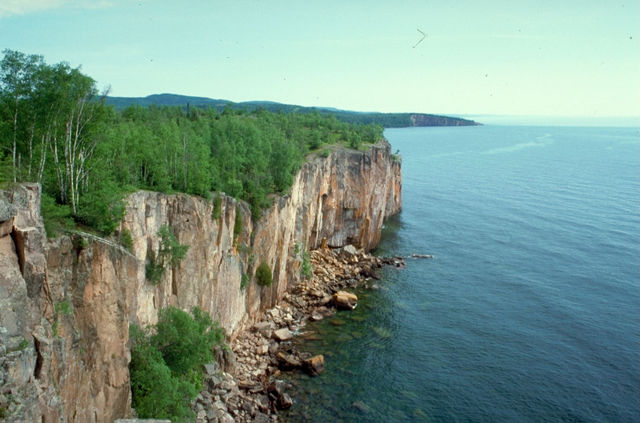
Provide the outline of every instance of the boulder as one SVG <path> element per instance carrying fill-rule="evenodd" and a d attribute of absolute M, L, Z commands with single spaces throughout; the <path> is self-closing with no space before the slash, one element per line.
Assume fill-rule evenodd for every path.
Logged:
<path fill-rule="evenodd" d="M 288 328 L 282 328 L 273 332 L 273 338 L 280 342 L 291 340 L 293 338 L 293 334 L 291 332 Z"/>
<path fill-rule="evenodd" d="M 311 376 L 316 376 L 324 371 L 324 355 L 317 355 L 308 359 L 303 362 L 303 367 L 306 372 Z"/>
<path fill-rule="evenodd" d="M 286 393 L 283 393 L 278 399 L 276 403 L 276 407 L 281 410 L 289 409 L 293 404 L 293 401 L 290 396 Z"/>
<path fill-rule="evenodd" d="M 340 291 L 335 293 L 332 298 L 332 302 L 336 308 L 343 310 L 352 310 L 356 307 L 358 299 L 356 295 L 345 291 Z"/>
<path fill-rule="evenodd" d="M 205 373 L 205 375 L 211 377 L 211 376 L 215 376 L 220 370 L 219 366 L 217 362 L 212 362 L 214 363 L 208 363 L 204 365 Z"/>
<path fill-rule="evenodd" d="M 349 245 L 344 246 L 341 251 L 342 255 L 346 257 L 350 257 L 355 255 L 357 254 L 357 250 L 356 249 L 353 245 L 349 244 Z"/>
<path fill-rule="evenodd" d="M 271 335 L 274 326 L 273 322 L 267 321 L 257 322 L 253 327 L 254 331 L 258 332 L 259 333 L 263 336 L 267 338 L 269 338 Z"/>
<path fill-rule="evenodd" d="M 268 396 L 269 400 L 279 409 L 286 409 L 290 408 L 294 404 L 291 398 L 286 392 L 285 394 L 285 389 L 290 386 L 281 381 L 277 380 L 271 383 L 267 388 Z"/>
<path fill-rule="evenodd" d="M 283 370 L 292 370 L 301 367 L 302 363 L 300 361 L 295 355 L 286 353 L 281 351 L 276 354 L 276 359 L 278 363 L 279 368 Z"/>

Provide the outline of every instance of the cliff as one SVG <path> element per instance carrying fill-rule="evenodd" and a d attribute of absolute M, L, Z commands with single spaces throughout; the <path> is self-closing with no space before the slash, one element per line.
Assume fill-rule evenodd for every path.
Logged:
<path fill-rule="evenodd" d="M 214 218 L 212 201 L 180 194 L 168 195 L 151 192 L 137 192 L 128 197 L 126 214 L 119 229 L 131 231 L 133 244 L 130 252 L 110 241 L 84 234 L 76 234 L 47 241 L 39 211 L 40 192 L 38 185 L 23 185 L 0 194 L 0 378 L 0 416 L 6 421 L 48 421 L 108 422 L 130 415 L 128 330 L 130 322 L 145 325 L 155 322 L 160 308 L 171 304 L 187 310 L 197 305 L 218 320 L 231 337 L 255 320 L 300 281 L 301 250 L 318 248 L 323 241 L 334 247 L 350 244 L 369 250 L 378 243 L 384 218 L 399 211 L 401 204 L 401 184 L 400 163 L 391 155 L 389 144 L 383 142 L 363 152 L 340 149 L 325 158 L 313 157 L 300 170 L 288 195 L 275 198 L 273 205 L 254 226 L 247 205 L 223 195 L 220 218 Z M 151 285 L 145 278 L 145 267 L 149 254 L 157 253 L 160 242 L 157 232 L 166 223 L 173 228 L 180 243 L 190 247 L 184 260 L 177 266 L 167 269 L 158 285 Z M 272 268 L 274 281 L 271 287 L 260 287 L 252 280 L 242 289 L 243 275 L 252 275 L 263 260 Z M 238 213 L 242 214 L 243 230 L 234 240 L 234 225 Z"/>

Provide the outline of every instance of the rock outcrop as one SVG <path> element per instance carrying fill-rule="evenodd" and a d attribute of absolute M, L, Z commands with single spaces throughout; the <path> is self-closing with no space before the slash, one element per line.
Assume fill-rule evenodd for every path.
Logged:
<path fill-rule="evenodd" d="M 128 342 L 130 324 L 148 325 L 156 322 L 158 310 L 171 304 L 187 310 L 197 305 L 218 320 L 231 338 L 243 328 L 253 324 L 263 311 L 272 307 L 291 289 L 299 283 L 304 250 L 317 248 L 323 243 L 334 248 L 350 244 L 367 251 L 379 242 L 383 220 L 401 209 L 400 163 L 392 157 L 389 145 L 384 141 L 364 152 L 338 150 L 326 158 L 312 157 L 300 170 L 288 195 L 275 198 L 273 206 L 254 225 L 247 204 L 223 195 L 220 216 L 214 216 L 212 201 L 180 194 L 171 195 L 149 192 L 137 192 L 128 197 L 126 214 L 119 228 L 120 233 L 130 232 L 133 242 L 129 251 L 110 241 L 80 233 L 47 241 L 39 212 L 40 191 L 37 185 L 22 185 L 0 194 L 0 377 L 0 417 L 7 421 L 59 421 L 108 422 L 131 416 L 128 364 L 130 357 Z M 170 225 L 181 244 L 190 245 L 186 257 L 176 266 L 167 268 L 157 286 L 146 281 L 145 266 L 151 256 L 157 254 L 161 241 L 157 233 L 163 225 Z M 261 287 L 251 279 L 258 265 L 267 262 L 273 274 L 273 285 Z M 234 228 L 238 213 L 242 218 L 242 231 L 238 235 Z"/>

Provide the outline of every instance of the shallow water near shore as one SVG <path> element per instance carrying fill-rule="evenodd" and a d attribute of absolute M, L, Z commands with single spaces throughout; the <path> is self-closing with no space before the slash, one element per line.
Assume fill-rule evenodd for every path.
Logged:
<path fill-rule="evenodd" d="M 358 291 L 359 307 L 305 327 L 310 336 L 297 338 L 299 349 L 326 355 L 326 371 L 315 379 L 302 374 L 287 374 L 293 384 L 294 408 L 281 414 L 284 421 L 405 422 L 467 422 L 520 421 L 631 422 L 640 420 L 640 131 L 636 128 L 487 127 L 387 129 L 385 135 L 403 157 L 403 212 L 388 221 L 377 253 L 387 255 L 434 254 L 434 260 L 406 258 L 406 269 L 384 268 L 378 290 Z"/>

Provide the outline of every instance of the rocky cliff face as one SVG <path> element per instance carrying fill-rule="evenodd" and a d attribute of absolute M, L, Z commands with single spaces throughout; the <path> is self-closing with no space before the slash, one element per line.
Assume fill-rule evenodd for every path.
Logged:
<path fill-rule="evenodd" d="M 275 199 L 274 204 L 254 226 L 247 205 L 222 195 L 221 215 L 215 219 L 211 201 L 180 194 L 170 195 L 141 191 L 130 196 L 120 231 L 130 231 L 134 243 L 130 252 L 110 241 L 80 234 L 47 241 L 39 212 L 39 186 L 26 184 L 4 194 L 0 201 L 0 368 L 0 416 L 7 421 L 48 421 L 111 422 L 114 418 L 130 416 L 128 329 L 131 322 L 143 325 L 155 323 L 159 309 L 169 305 L 187 309 L 197 306 L 211 313 L 232 337 L 245 325 L 252 322 L 299 281 L 303 249 L 314 249 L 323 243 L 335 247 L 352 244 L 368 250 L 378 243 L 384 218 L 399 211 L 401 203 L 400 163 L 391 156 L 389 146 L 385 141 L 364 152 L 337 150 L 327 158 L 313 157 L 299 172 L 289 194 Z M 144 265 L 160 246 L 158 232 L 163 225 L 170 225 L 181 244 L 190 245 L 186 257 L 179 265 L 167 268 L 157 286 L 147 282 Z M 260 262 L 266 262 L 273 271 L 274 283 L 269 287 L 260 287 L 251 278 Z M 236 236 L 233 231 L 237 213 L 242 215 L 242 232 Z"/>

